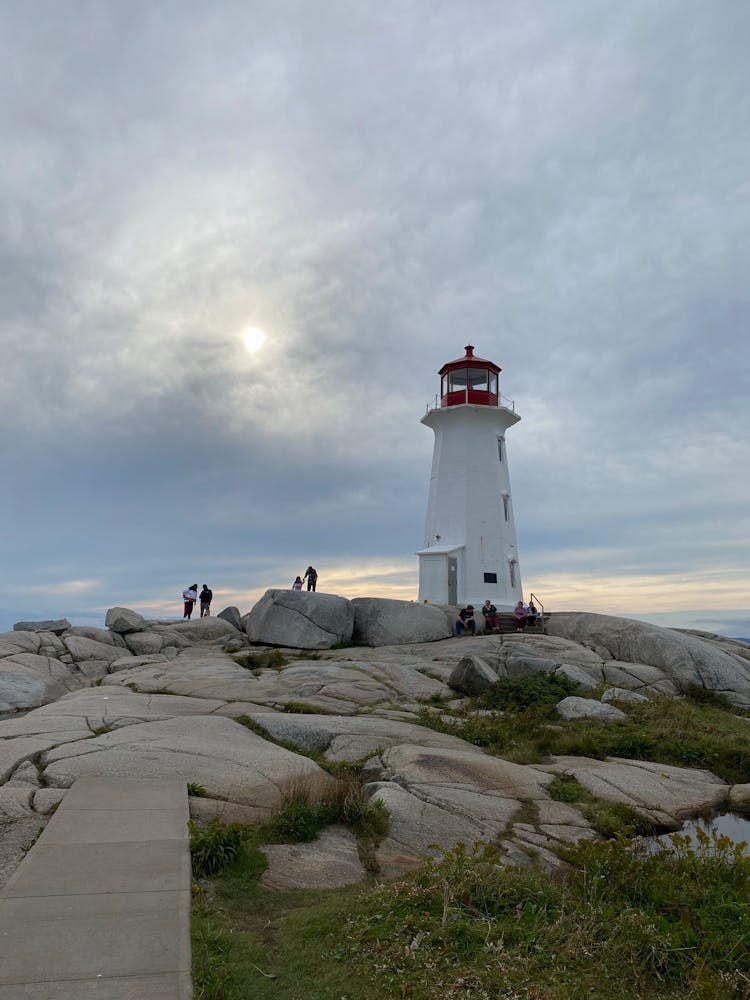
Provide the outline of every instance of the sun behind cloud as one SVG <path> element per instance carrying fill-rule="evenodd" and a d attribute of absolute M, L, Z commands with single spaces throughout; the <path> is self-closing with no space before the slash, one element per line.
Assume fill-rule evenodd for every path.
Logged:
<path fill-rule="evenodd" d="M 240 336 L 246 351 L 251 354 L 257 353 L 263 345 L 266 340 L 266 334 L 260 327 L 250 326 L 243 331 Z"/>

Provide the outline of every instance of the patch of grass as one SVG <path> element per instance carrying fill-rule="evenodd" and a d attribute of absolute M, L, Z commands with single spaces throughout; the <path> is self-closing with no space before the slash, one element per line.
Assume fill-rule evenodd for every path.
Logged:
<path fill-rule="evenodd" d="M 262 842 L 281 842 L 310 841 L 316 839 L 327 826 L 338 824 L 347 825 L 358 838 L 378 842 L 388 833 L 388 812 L 380 801 L 368 798 L 363 791 L 361 783 L 354 775 L 347 774 L 322 784 L 317 780 L 297 781 L 287 791 L 282 809 L 259 828 L 258 835 Z"/>
<path fill-rule="evenodd" d="M 750 782 L 750 733 L 746 719 L 713 697 L 675 699 L 657 696 L 638 704 L 625 703 L 621 706 L 628 720 L 612 723 L 583 719 L 566 721 L 555 719 L 555 701 L 571 692 L 554 688 L 567 678 L 538 674 L 531 677 L 502 679 L 468 706 L 502 709 L 503 715 L 479 717 L 463 714 L 451 726 L 424 710 L 415 721 L 437 731 L 452 733 L 492 753 L 519 763 L 537 763 L 552 755 L 584 756 L 593 758 L 618 757 L 710 770 L 729 784 Z"/>
<path fill-rule="evenodd" d="M 592 802 L 594 798 L 572 775 L 561 774 L 555 776 L 552 781 L 546 787 L 547 793 L 553 800 L 568 803 Z"/>
<path fill-rule="evenodd" d="M 279 669 L 287 665 L 289 661 L 285 657 L 279 649 L 270 649 L 259 652 L 243 651 L 238 653 L 232 654 L 232 658 L 239 665 L 249 670 L 253 671 L 265 669 Z"/>
<path fill-rule="evenodd" d="M 712 690 L 693 684 L 689 684 L 684 692 L 684 697 L 696 704 L 703 705 L 708 705 L 714 708 L 735 714 L 739 713 L 742 714 L 743 710 L 736 707 L 724 696 Z"/>
<path fill-rule="evenodd" d="M 237 823 L 223 824 L 216 818 L 206 825 L 201 825 L 189 820 L 191 862 L 194 877 L 213 876 L 236 863 L 242 852 L 247 835 L 246 828 Z"/>
<path fill-rule="evenodd" d="M 560 700 L 578 692 L 580 685 L 563 674 L 548 674 L 538 672 L 531 675 L 520 677 L 502 677 L 476 699 L 477 706 L 482 708 L 519 711 L 532 707 L 553 709 Z"/>
<path fill-rule="evenodd" d="M 418 703 L 428 705 L 442 706 L 447 701 L 453 699 L 453 694 L 446 696 L 438 692 L 434 692 L 428 696 L 414 699 Z"/>
<path fill-rule="evenodd" d="M 676 838 L 672 849 L 657 855 L 638 854 L 622 840 L 581 844 L 568 851 L 569 867 L 552 878 L 539 870 L 502 867 L 499 849 L 479 844 L 470 850 L 460 845 L 400 881 L 324 893 L 298 892 L 272 893 L 232 868 L 216 881 L 213 901 L 201 893 L 196 899 L 193 922 L 195 996 L 220 1000 L 342 1000 L 406 997 L 412 1000 L 533 1000 L 580 1000 L 585 997 L 631 1000 L 636 996 L 658 1000 L 744 1000 L 750 983 L 750 862 L 724 838 L 707 839 L 692 850 L 683 838 Z"/>
<path fill-rule="evenodd" d="M 318 660 L 325 659 L 319 651 L 305 650 L 294 651 L 294 660 Z"/>
<path fill-rule="evenodd" d="M 207 793 L 205 787 L 198 783 L 189 782 L 187 785 L 188 797 L 206 797 Z"/>
<path fill-rule="evenodd" d="M 542 731 L 537 740 L 538 750 L 544 754 L 578 755 L 599 758 L 610 756 L 672 764 L 678 766 L 711 770 L 729 784 L 750 782 L 750 737 L 746 722 L 712 703 L 697 703 L 688 699 L 677 700 L 658 696 L 644 703 L 622 706 L 629 716 L 628 721 L 611 724 L 605 724 L 591 720 L 575 720 L 564 724 L 560 729 Z"/>
<path fill-rule="evenodd" d="M 345 946 L 341 940 L 341 917 L 362 893 L 361 887 L 340 888 L 333 891 L 275 892 L 253 882 L 240 882 L 233 871 L 217 885 L 215 902 L 202 893 L 194 900 L 192 925 L 193 978 L 196 1000 L 314 1000 L 385 1000 L 378 981 L 369 968 L 351 966 L 344 960 Z"/>
<path fill-rule="evenodd" d="M 657 826 L 649 819 L 625 803 L 611 802 L 599 799 L 581 803 L 579 809 L 597 833 L 608 839 L 619 837 L 649 836 L 656 832 Z"/>
<path fill-rule="evenodd" d="M 298 701 L 288 701 L 283 704 L 282 708 L 285 713 L 296 714 L 320 714 L 324 715 L 329 713 L 324 708 L 304 702 Z"/>
<path fill-rule="evenodd" d="M 546 755 L 539 750 L 538 739 L 543 727 L 549 719 L 549 713 L 533 707 L 520 712 L 510 712 L 490 717 L 454 714 L 449 723 L 426 708 L 421 710 L 415 722 L 433 730 L 454 735 L 484 749 L 488 752 L 518 763 L 539 763 Z"/>

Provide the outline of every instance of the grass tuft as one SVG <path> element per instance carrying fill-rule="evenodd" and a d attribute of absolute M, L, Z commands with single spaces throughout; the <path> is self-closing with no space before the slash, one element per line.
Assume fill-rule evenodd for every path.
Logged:
<path fill-rule="evenodd" d="M 215 876 L 237 862 L 241 854 L 246 836 L 246 829 L 240 824 L 223 824 L 218 818 L 205 825 L 201 825 L 189 820 L 190 847 L 193 873 L 195 877 Z"/>
<path fill-rule="evenodd" d="M 239 665 L 249 670 L 253 671 L 265 669 L 280 669 L 288 664 L 288 660 L 284 656 L 279 649 L 270 649 L 260 652 L 243 651 L 232 655 L 233 660 Z"/>

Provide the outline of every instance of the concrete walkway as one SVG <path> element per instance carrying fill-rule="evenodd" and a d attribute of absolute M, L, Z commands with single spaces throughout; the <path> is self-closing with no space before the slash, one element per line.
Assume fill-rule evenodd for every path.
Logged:
<path fill-rule="evenodd" d="M 0 1000 L 188 1000 L 192 995 L 190 968 L 190 869 L 186 783 L 176 780 L 132 781 L 109 778 L 82 778 L 75 782 L 32 849 L 0 893 Z"/>

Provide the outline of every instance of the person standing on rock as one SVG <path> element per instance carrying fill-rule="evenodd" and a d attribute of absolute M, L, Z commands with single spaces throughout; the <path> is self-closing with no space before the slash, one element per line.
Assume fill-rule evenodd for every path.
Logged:
<path fill-rule="evenodd" d="M 307 579 L 307 591 L 316 591 L 317 575 L 318 577 L 317 571 L 312 566 L 308 566 L 303 578 L 303 579 Z"/>
<path fill-rule="evenodd" d="M 301 577 L 298 575 L 292 585 L 292 590 L 297 591 L 301 591 L 303 582 Z"/>
<path fill-rule="evenodd" d="M 211 589 L 204 582 L 203 588 L 199 596 L 200 604 L 200 617 L 208 617 L 210 614 L 210 606 L 213 594 Z"/>
<path fill-rule="evenodd" d="M 194 606 L 198 598 L 198 585 L 195 583 L 184 590 L 182 595 L 184 603 L 184 608 L 183 619 L 190 620 Z"/>

